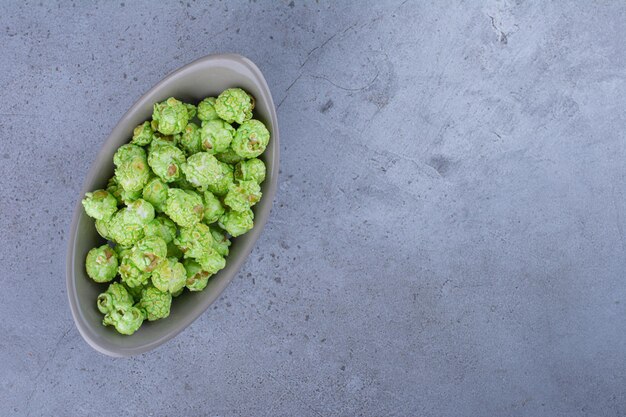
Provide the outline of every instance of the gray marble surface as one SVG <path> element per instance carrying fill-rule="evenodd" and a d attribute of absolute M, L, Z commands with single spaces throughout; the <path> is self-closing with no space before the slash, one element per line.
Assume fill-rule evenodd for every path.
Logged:
<path fill-rule="evenodd" d="M 0 231 L 3 236 L 0 254 L 0 415 L 35 416 L 462 416 L 623 416 L 626 412 L 626 315 L 625 244 L 626 4 L 622 1 L 586 2 L 485 1 L 481 2 L 356 1 L 150 2 L 121 1 L 77 2 L 0 2 Z M 264 72 L 277 104 L 282 137 L 280 186 L 269 223 L 249 260 L 217 303 L 177 338 L 153 352 L 129 359 L 112 359 L 96 353 L 83 342 L 72 321 L 65 292 L 65 251 L 70 219 L 82 180 L 105 138 L 129 105 L 167 73 L 203 55 L 231 51 L 250 57 Z"/>

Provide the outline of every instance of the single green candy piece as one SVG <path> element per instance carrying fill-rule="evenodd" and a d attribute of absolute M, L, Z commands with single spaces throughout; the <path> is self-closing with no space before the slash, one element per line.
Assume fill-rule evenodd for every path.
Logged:
<path fill-rule="evenodd" d="M 220 118 L 230 123 L 236 122 L 240 124 L 252 117 L 252 111 L 254 107 L 254 100 L 250 95 L 240 88 L 230 88 L 221 93 L 216 100 L 214 107 L 217 114 Z"/>
<path fill-rule="evenodd" d="M 106 190 L 98 190 L 86 193 L 85 198 L 81 201 L 87 215 L 97 220 L 108 219 L 117 211 L 117 199 Z"/>
<path fill-rule="evenodd" d="M 120 307 L 129 307 L 133 305 L 133 298 L 122 284 L 114 282 L 110 284 L 106 291 L 100 294 L 97 299 L 97 305 L 98 309 L 101 313 L 106 314 Z"/>
<path fill-rule="evenodd" d="M 218 196 L 225 196 L 228 192 L 230 188 L 234 183 L 233 177 L 233 172 L 234 168 L 230 165 L 226 163 L 220 162 L 221 175 L 217 179 L 217 181 L 210 183 L 207 187 L 209 191 Z"/>
<path fill-rule="evenodd" d="M 189 120 L 189 112 L 185 104 L 172 97 L 165 101 L 154 105 L 152 118 L 156 130 L 165 135 L 170 135 L 182 132 Z"/>
<path fill-rule="evenodd" d="M 152 204 L 154 208 L 157 212 L 163 212 L 163 205 L 167 197 L 167 191 L 169 188 L 169 186 L 159 178 L 155 177 L 148 181 L 148 182 L 143 189 L 142 194 L 142 198 Z"/>
<path fill-rule="evenodd" d="M 139 267 L 135 263 L 133 257 L 133 249 L 125 252 L 121 259 L 120 265 L 118 269 L 122 282 L 128 287 L 132 288 L 144 286 L 149 282 L 150 277 L 150 273 L 141 271 Z"/>
<path fill-rule="evenodd" d="M 210 274 L 214 274 L 225 267 L 226 263 L 225 259 L 215 250 L 211 249 L 210 251 L 204 254 L 199 258 L 196 259 L 199 264 L 201 265 L 202 269 L 210 273 Z"/>
<path fill-rule="evenodd" d="M 233 211 L 227 211 L 220 219 L 218 223 L 220 227 L 227 231 L 231 236 L 236 237 L 241 235 L 252 229 L 254 224 L 253 225 L 254 213 L 249 209 L 241 212 Z"/>
<path fill-rule="evenodd" d="M 123 246 L 130 246 L 140 239 L 144 236 L 143 224 L 136 214 L 129 211 L 128 208 L 124 207 L 115 214 L 108 223 L 108 233 L 113 241 Z"/>
<path fill-rule="evenodd" d="M 207 121 L 219 119 L 219 117 L 216 112 L 214 106 L 215 106 L 216 98 L 214 97 L 207 97 L 198 104 L 197 110 L 197 114 L 198 118 L 202 121 Z"/>
<path fill-rule="evenodd" d="M 139 329 L 144 319 L 143 313 L 137 307 L 129 306 L 131 307 L 123 306 L 125 307 L 118 308 L 106 314 L 103 320 L 103 325 L 113 325 L 120 334 L 131 335 Z"/>
<path fill-rule="evenodd" d="M 232 142 L 232 149 L 240 156 L 246 158 L 254 158 L 263 153 L 269 143 L 270 137 L 269 132 L 263 123 L 257 120 L 253 119 L 245 122 L 237 129 L 235 136 Z"/>
<path fill-rule="evenodd" d="M 143 225 L 147 224 L 154 219 L 155 215 L 155 211 L 153 206 L 145 200 L 141 199 L 138 199 L 127 205 L 128 212 L 138 220 Z"/>
<path fill-rule="evenodd" d="M 224 152 L 216 154 L 215 157 L 221 162 L 234 165 L 246 159 L 242 157 L 235 153 L 235 152 L 232 148 L 232 141 L 231 143 L 231 147 L 230 147 Z"/>
<path fill-rule="evenodd" d="M 94 280 L 95 282 L 102 283 L 111 281 L 117 275 L 118 261 L 116 253 L 109 245 L 106 244 L 90 250 L 86 258 L 86 269 L 88 276 Z"/>
<path fill-rule="evenodd" d="M 228 256 L 229 252 L 229 247 L 231 243 L 228 237 L 225 232 L 218 227 L 212 226 L 210 228 L 214 243 L 213 245 L 213 249 L 223 256 Z"/>
<path fill-rule="evenodd" d="M 186 163 L 182 165 L 182 169 L 185 175 L 185 178 L 194 186 L 204 188 L 211 184 L 217 183 L 222 174 L 222 170 L 220 166 L 220 162 L 212 155 L 206 152 L 199 152 L 189 157 Z"/>
<path fill-rule="evenodd" d="M 137 145 L 127 144 L 119 148 L 114 155 L 114 162 L 116 166 L 115 173 L 118 184 L 126 191 L 130 192 L 141 191 L 148 180 L 150 175 L 150 170 L 147 164 L 145 150 Z"/>
<path fill-rule="evenodd" d="M 228 149 L 234 137 L 236 131 L 231 125 L 224 121 L 217 119 L 219 120 L 214 120 L 203 122 L 200 131 L 200 136 L 202 148 L 207 152 L 213 154 L 224 152 Z"/>
<path fill-rule="evenodd" d="M 143 289 L 141 299 L 138 307 L 145 312 L 146 318 L 151 321 L 168 317 L 170 313 L 170 309 L 172 301 L 172 295 L 168 292 L 162 291 L 152 286 L 149 286 Z"/>
<path fill-rule="evenodd" d="M 176 258 L 167 258 L 164 262 L 160 263 L 152 273 L 152 282 L 154 286 L 162 291 L 166 291 L 172 293 L 176 292 L 184 287 L 186 280 L 186 274 L 184 266 L 178 262 Z"/>
<path fill-rule="evenodd" d="M 266 167 L 263 161 L 257 158 L 253 158 L 246 161 L 242 161 L 238 163 L 235 167 L 234 174 L 235 179 L 241 181 L 254 181 L 260 184 L 264 181 L 266 174 Z"/>
<path fill-rule="evenodd" d="M 145 146 L 150 144 L 154 137 L 154 132 L 151 126 L 151 122 L 146 121 L 135 128 L 133 132 L 133 136 L 130 143 L 141 146 Z"/>
<path fill-rule="evenodd" d="M 112 238 L 109 231 L 109 224 L 111 219 L 101 219 L 95 221 L 95 226 L 97 231 L 103 238 L 108 240 L 112 240 Z"/>
<path fill-rule="evenodd" d="M 120 146 L 114 154 L 113 160 L 116 167 L 118 167 L 126 162 L 131 161 L 139 157 L 146 157 L 145 150 L 140 146 L 133 144 L 125 144 Z"/>
<path fill-rule="evenodd" d="M 196 261 L 192 259 L 186 259 L 183 263 L 184 267 L 185 267 L 187 279 L 186 280 L 186 286 L 189 290 L 194 292 L 198 291 L 202 291 L 207 285 L 209 279 L 211 275 L 210 273 L 202 269 L 201 265 Z"/>
<path fill-rule="evenodd" d="M 200 128 L 194 123 L 190 122 L 185 128 L 181 136 L 180 140 L 179 145 L 185 153 L 189 156 L 202 151 L 202 144 L 200 136 Z"/>
<path fill-rule="evenodd" d="M 218 221 L 220 216 L 224 214 L 225 210 L 222 204 L 218 198 L 214 194 L 209 191 L 204 191 L 204 210 L 203 217 L 202 221 L 207 225 Z"/>
<path fill-rule="evenodd" d="M 224 204 L 230 207 L 232 210 L 241 212 L 249 209 L 259 201 L 260 201 L 262 195 L 259 184 L 254 181 L 239 181 L 238 183 L 231 186 L 224 200 Z"/>
<path fill-rule="evenodd" d="M 157 266 L 161 262 L 166 258 L 167 250 L 167 243 L 160 237 L 152 235 L 153 236 L 147 236 L 137 242 L 132 248 L 128 256 L 129 262 L 133 264 L 140 272 L 144 273 L 153 271 Z"/>
<path fill-rule="evenodd" d="M 197 112 L 197 108 L 193 104 L 185 103 L 184 104 L 188 113 L 188 120 L 190 120 L 194 118 L 196 116 Z"/>
<path fill-rule="evenodd" d="M 148 164 L 152 169 L 154 173 L 164 181 L 168 183 L 175 181 L 180 178 L 181 174 L 180 167 L 185 161 L 185 156 L 182 150 L 171 144 L 163 142 L 151 147 L 148 156 Z"/>
<path fill-rule="evenodd" d="M 163 239 L 166 244 L 172 242 L 176 234 L 177 230 L 176 226 L 172 220 L 163 215 L 159 215 L 154 219 L 150 222 L 144 226 L 144 236 L 157 236 Z"/>
<path fill-rule="evenodd" d="M 180 229 L 180 235 L 174 239 L 174 243 L 179 247 L 184 254 L 184 258 L 199 258 L 212 250 L 213 244 L 213 238 L 209 227 L 203 223 L 198 223 L 190 227 L 184 227 Z"/>
<path fill-rule="evenodd" d="M 204 209 L 201 196 L 194 191 L 171 188 L 168 191 L 168 197 L 165 203 L 164 212 L 178 225 L 182 227 L 189 227 L 201 221 L 203 215 Z"/>

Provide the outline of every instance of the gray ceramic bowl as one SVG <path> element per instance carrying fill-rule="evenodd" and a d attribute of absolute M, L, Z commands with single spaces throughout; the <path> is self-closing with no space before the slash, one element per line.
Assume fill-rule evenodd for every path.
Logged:
<path fill-rule="evenodd" d="M 279 136 L 276 112 L 268 86 L 260 70 L 248 59 L 238 55 L 229 54 L 207 56 L 191 63 L 171 73 L 140 98 L 121 119 L 103 145 L 87 176 L 75 207 L 69 238 L 67 257 L 67 289 L 71 310 L 78 330 L 87 343 L 99 352 L 112 356 L 130 356 L 148 351 L 171 339 L 193 322 L 214 302 L 233 278 L 253 248 L 269 215 L 277 185 L 279 158 Z M 94 221 L 84 213 L 80 201 L 86 192 L 106 186 L 107 179 L 113 175 L 114 167 L 112 162 L 113 154 L 119 146 L 129 141 L 134 127 L 151 117 L 153 103 L 161 101 L 172 96 L 195 103 L 208 96 L 215 96 L 229 87 L 240 87 L 251 93 L 256 99 L 254 117 L 265 123 L 271 134 L 271 140 L 262 157 L 267 167 L 267 178 L 262 185 L 263 199 L 254 207 L 255 217 L 255 226 L 250 232 L 233 240 L 226 267 L 212 278 L 204 291 L 196 293 L 185 292 L 173 302 L 170 316 L 165 319 L 146 323 L 132 336 L 121 335 L 111 328 L 101 325 L 102 317 L 96 306 L 96 299 L 99 293 L 106 289 L 106 284 L 97 284 L 88 278 L 84 266 L 85 255 L 92 248 L 104 242 L 95 230 Z"/>

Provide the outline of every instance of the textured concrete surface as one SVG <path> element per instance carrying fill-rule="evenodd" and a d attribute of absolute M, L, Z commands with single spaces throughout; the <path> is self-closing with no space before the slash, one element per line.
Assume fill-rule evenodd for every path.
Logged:
<path fill-rule="evenodd" d="M 626 414 L 626 277 L 626 156 L 624 128 L 626 124 L 626 5 L 623 1 L 542 3 L 521 1 L 445 2 L 266 2 L 250 2 L 95 2 L 0 2 L 0 230 L 3 236 L 0 254 L 0 415 L 39 416 L 249 416 L 463 416 L 614 416 Z M 170 71 L 202 55 L 228 51 L 248 55 L 264 71 L 277 103 L 283 141 L 280 188 L 269 224 L 248 262 L 218 302 L 179 337 L 151 353 L 129 359 L 110 359 L 91 350 L 77 334 L 67 306 L 64 271 L 66 240 L 72 209 L 84 176 L 105 137 L 132 102 Z"/>

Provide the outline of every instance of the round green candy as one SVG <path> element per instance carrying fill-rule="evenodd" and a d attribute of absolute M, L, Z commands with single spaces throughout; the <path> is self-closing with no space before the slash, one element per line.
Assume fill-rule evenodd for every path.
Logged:
<path fill-rule="evenodd" d="M 95 226 L 97 231 L 103 238 L 108 240 L 112 240 L 112 238 L 109 231 L 109 227 L 110 219 L 100 219 L 95 221 Z"/>
<path fill-rule="evenodd" d="M 118 333 L 126 335 L 131 335 L 139 329 L 144 319 L 143 313 L 136 307 L 130 306 L 122 306 L 106 314 L 103 320 L 103 325 L 113 325 Z"/>
<path fill-rule="evenodd" d="M 226 163 L 220 162 L 221 175 L 217 177 L 217 181 L 212 182 L 207 187 L 209 191 L 218 196 L 225 196 L 234 182 L 233 170 L 234 170 L 232 166 Z"/>
<path fill-rule="evenodd" d="M 213 249 L 204 254 L 200 257 L 195 260 L 201 265 L 202 269 L 210 273 L 210 274 L 214 274 L 225 267 L 226 263 L 225 259 L 218 252 Z"/>
<path fill-rule="evenodd" d="M 232 148 L 232 141 L 231 143 L 231 147 L 229 147 L 226 151 L 221 153 L 215 154 L 215 157 L 221 162 L 234 165 L 246 159 L 242 157 L 235 153 L 235 152 Z"/>
<path fill-rule="evenodd" d="M 150 321 L 152 321 L 169 317 L 172 300 L 172 295 L 168 292 L 162 291 L 152 286 L 149 286 L 143 289 L 141 297 L 138 307 L 145 312 L 145 317 Z"/>
<path fill-rule="evenodd" d="M 176 235 L 177 230 L 176 226 L 172 220 L 163 215 L 159 215 L 154 219 L 144 226 L 144 236 L 157 236 L 163 239 L 166 244 L 172 241 Z"/>
<path fill-rule="evenodd" d="M 196 261 L 192 259 L 186 259 L 183 263 L 185 268 L 187 277 L 185 286 L 191 291 L 202 291 L 207 285 L 209 279 L 211 275 L 210 273 L 202 269 L 201 265 Z"/>
<path fill-rule="evenodd" d="M 203 223 L 198 223 L 190 227 L 184 227 L 180 229 L 180 233 L 178 237 L 174 238 L 174 242 L 181 250 L 184 254 L 184 258 L 199 258 L 204 254 L 212 250 L 213 244 L 213 238 L 209 227 Z"/>
<path fill-rule="evenodd" d="M 110 284 L 106 291 L 100 294 L 97 299 L 97 305 L 98 309 L 101 313 L 106 314 L 120 307 L 129 307 L 133 305 L 133 298 L 127 290 L 122 284 L 114 282 Z"/>
<path fill-rule="evenodd" d="M 108 233 L 113 241 L 123 246 L 130 246 L 140 239 L 144 236 L 143 224 L 136 214 L 132 213 L 125 207 L 116 212 L 115 214 L 108 223 Z"/>
<path fill-rule="evenodd" d="M 170 135 L 182 132 L 189 120 L 189 111 L 185 104 L 172 97 L 165 101 L 154 105 L 152 119 L 156 130 L 165 135 Z"/>
<path fill-rule="evenodd" d="M 149 282 L 150 276 L 150 272 L 142 272 L 139 267 L 135 264 L 135 260 L 133 258 L 133 252 L 132 249 L 122 254 L 120 265 L 118 269 L 122 282 L 127 286 L 131 288 L 145 286 Z"/>
<path fill-rule="evenodd" d="M 135 216 L 140 223 L 144 225 L 148 223 L 155 218 L 155 212 L 154 208 L 150 203 L 142 199 L 138 199 L 127 205 L 127 209 L 131 216 Z"/>
<path fill-rule="evenodd" d="M 225 211 L 224 207 L 218 198 L 214 194 L 209 191 L 204 191 L 204 211 L 202 220 L 206 225 L 216 222 L 219 218 Z"/>
<path fill-rule="evenodd" d="M 185 162 L 185 156 L 182 150 L 171 144 L 167 143 L 159 143 L 158 145 L 152 146 L 149 152 L 147 162 L 155 174 L 167 183 L 173 182 L 180 178 L 181 174 L 180 168 L 181 164 Z"/>
<path fill-rule="evenodd" d="M 223 215 L 220 218 L 218 223 L 220 227 L 228 232 L 231 236 L 236 237 L 245 233 L 253 228 L 254 213 L 249 209 L 241 212 L 233 211 L 228 211 Z"/>
<path fill-rule="evenodd" d="M 150 174 L 150 170 L 148 166 L 144 149 L 138 146 L 130 144 L 126 144 L 119 148 L 114 157 L 116 167 L 115 174 L 118 183 L 125 191 L 132 192 L 142 190 L 149 178 Z"/>
<path fill-rule="evenodd" d="M 239 181 L 239 182 L 230 187 L 228 192 L 224 200 L 224 204 L 230 207 L 232 210 L 241 212 L 246 210 L 253 206 L 260 200 L 262 195 L 259 184 L 254 181 Z"/>
<path fill-rule="evenodd" d="M 131 143 L 136 145 L 143 146 L 150 144 L 154 137 L 154 132 L 151 126 L 150 122 L 147 121 L 134 128 L 133 132 L 133 136 L 131 140 Z"/>
<path fill-rule="evenodd" d="M 203 188 L 218 181 L 221 176 L 222 172 L 219 161 L 212 155 L 206 152 L 199 152 L 189 157 L 186 163 L 182 165 L 182 169 L 188 182 L 194 186 Z"/>
<path fill-rule="evenodd" d="M 150 272 L 155 269 L 158 264 L 166 258 L 167 250 L 167 244 L 161 237 L 152 235 L 153 236 L 147 236 L 138 241 L 132 248 L 128 255 L 128 259 L 141 273 Z"/>
<path fill-rule="evenodd" d="M 213 240 L 213 249 L 217 251 L 220 255 L 224 256 L 228 256 L 229 252 L 229 247 L 231 243 L 228 237 L 225 232 L 218 227 L 210 227 Z"/>
<path fill-rule="evenodd" d="M 167 197 L 167 191 L 169 188 L 169 186 L 159 178 L 155 177 L 148 181 L 144 187 L 142 193 L 142 198 L 150 203 L 154 208 L 158 212 L 162 212 L 163 208 L 162 207 Z"/>
<path fill-rule="evenodd" d="M 240 124 L 252 117 L 252 111 L 254 107 L 254 100 L 250 95 L 240 88 L 231 88 L 222 92 L 217 98 L 214 107 L 216 112 L 219 117 L 229 123 L 236 122 Z"/>
<path fill-rule="evenodd" d="M 125 144 L 120 146 L 114 154 L 113 160 L 116 167 L 118 167 L 123 164 L 127 162 L 131 161 L 139 157 L 146 157 L 145 150 L 140 146 L 133 144 Z"/>
<path fill-rule="evenodd" d="M 164 212 L 178 225 L 182 227 L 189 227 L 201 221 L 204 210 L 202 199 L 200 195 L 194 191 L 171 188 L 168 191 L 168 197 L 166 200 L 164 207 Z"/>
<path fill-rule="evenodd" d="M 184 103 L 188 113 L 188 120 L 192 120 L 196 115 L 197 113 L 197 109 L 195 105 L 188 103 Z"/>
<path fill-rule="evenodd" d="M 219 119 L 219 117 L 216 112 L 214 106 L 215 106 L 216 98 L 214 97 L 207 97 L 198 104 L 197 109 L 197 114 L 198 118 L 202 121 L 207 121 Z"/>
<path fill-rule="evenodd" d="M 117 211 L 117 199 L 106 190 L 95 190 L 97 191 L 85 193 L 85 198 L 81 201 L 87 215 L 97 220 L 108 219 Z"/>
<path fill-rule="evenodd" d="M 90 250 L 86 258 L 86 269 L 88 276 L 94 280 L 95 282 L 102 283 L 110 281 L 117 275 L 118 263 L 118 259 L 116 253 L 109 245 L 106 244 Z"/>
<path fill-rule="evenodd" d="M 200 131 L 200 136 L 202 148 L 207 152 L 213 154 L 224 152 L 228 149 L 234 137 L 236 131 L 231 125 L 224 121 L 217 119 L 219 120 L 214 120 L 203 122 Z"/>
<path fill-rule="evenodd" d="M 257 158 L 253 158 L 246 161 L 242 161 L 238 163 L 235 167 L 234 174 L 235 179 L 241 181 L 254 181 L 260 184 L 264 181 L 266 174 L 266 167 L 263 161 Z"/>
<path fill-rule="evenodd" d="M 188 156 L 199 152 L 203 150 L 200 135 L 200 128 L 194 123 L 190 122 L 185 128 L 181 136 L 180 140 L 179 145 L 185 152 Z"/>
<path fill-rule="evenodd" d="M 174 293 L 184 287 L 186 280 L 186 272 L 184 266 L 178 262 L 176 258 L 167 258 L 165 261 L 160 263 L 152 273 L 152 282 L 154 286 L 162 291 L 166 291 L 170 293 Z"/>
<path fill-rule="evenodd" d="M 263 123 L 257 120 L 253 119 L 245 122 L 237 129 L 236 133 L 231 145 L 233 150 L 240 156 L 244 158 L 254 158 L 263 153 L 270 140 L 270 136 L 269 132 Z"/>

